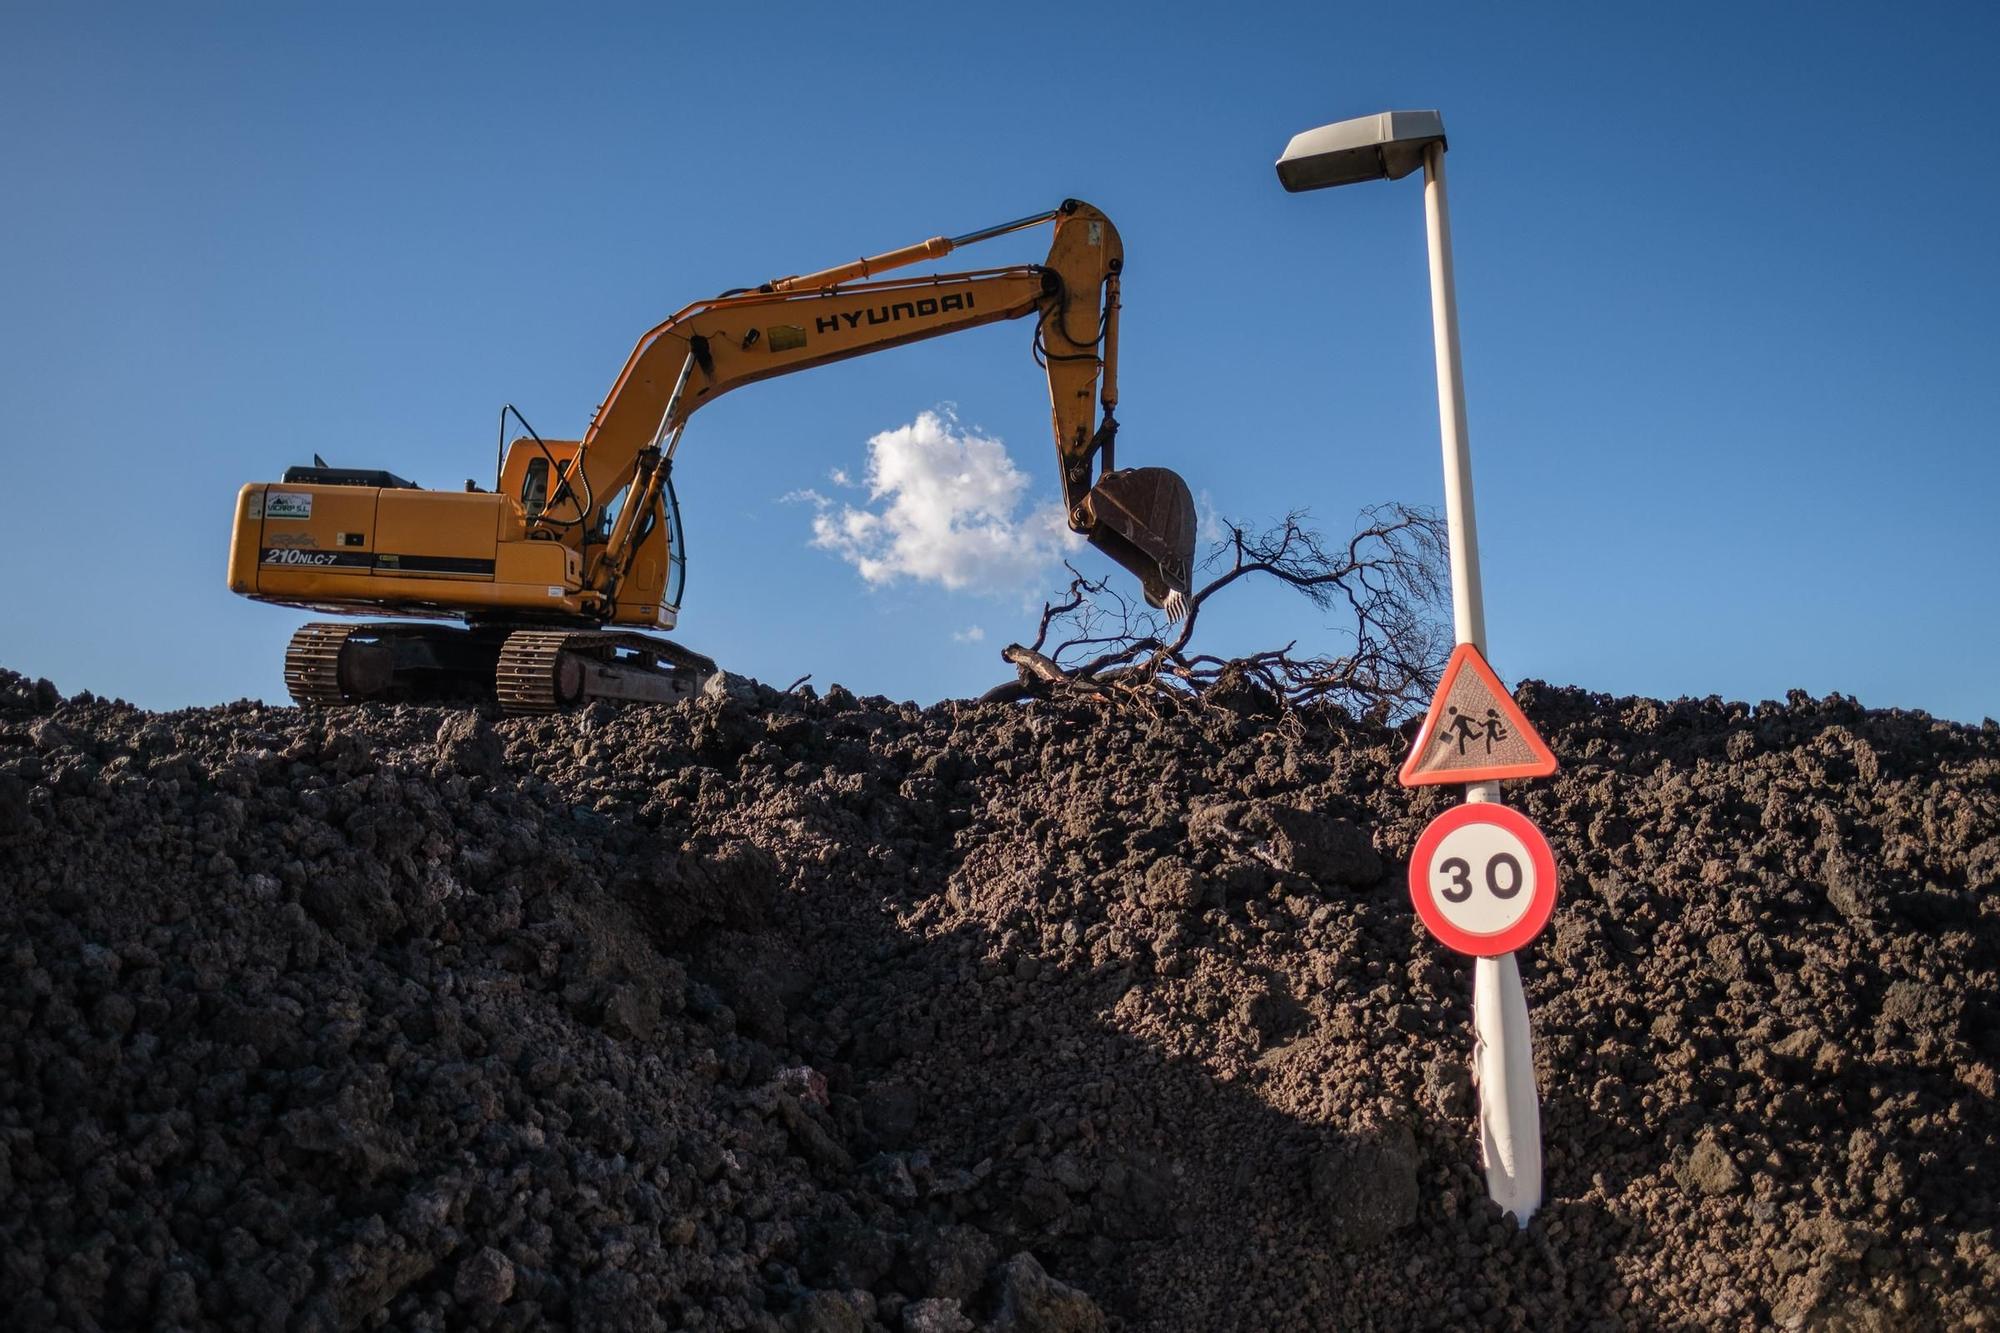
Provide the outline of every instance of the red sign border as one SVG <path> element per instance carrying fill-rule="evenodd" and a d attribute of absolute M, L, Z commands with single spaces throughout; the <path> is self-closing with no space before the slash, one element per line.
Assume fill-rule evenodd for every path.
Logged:
<path fill-rule="evenodd" d="M 1459 644 L 1447 665 L 1419 733 L 1397 776 L 1401 787 L 1468 783 L 1550 776 L 1559 766 L 1551 749 L 1521 711 L 1512 696 L 1473 643 Z M 1506 717 L 1537 757 L 1530 763 L 1455 769 L 1424 774 L 1415 771 L 1431 743 L 1439 724 L 1439 715 L 1459 674 L 1469 665 L 1489 689 Z"/>
<path fill-rule="evenodd" d="M 1553 852 L 1544 834 L 1532 820 L 1512 807 L 1490 802 L 1470 802 L 1450 808 L 1431 822 L 1421 834 L 1409 863 L 1408 878 L 1413 906 L 1428 931 L 1444 947 L 1475 957 L 1493 957 L 1517 951 L 1538 936 L 1551 918 L 1557 898 L 1557 877 Z M 1467 931 L 1446 920 L 1431 899 L 1428 877 L 1430 860 L 1444 838 L 1455 830 L 1472 823 L 1495 824 L 1518 837 L 1529 852 L 1536 879 L 1535 896 L 1523 917 L 1504 931 L 1484 935 Z"/>

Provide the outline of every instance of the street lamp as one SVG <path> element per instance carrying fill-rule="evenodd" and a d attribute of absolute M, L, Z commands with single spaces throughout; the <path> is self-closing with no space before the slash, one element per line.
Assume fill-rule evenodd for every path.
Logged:
<path fill-rule="evenodd" d="M 1436 110 L 1385 112 L 1324 126 L 1295 135 L 1277 163 L 1278 178 L 1288 191 L 1297 192 L 1382 179 L 1395 180 L 1423 168 L 1436 367 L 1443 451 L 1456 641 L 1472 643 L 1484 654 L 1486 645 L 1459 345 L 1458 324 L 1444 172 L 1446 141 L 1441 117 Z M 1468 799 L 1497 799 L 1497 786 L 1476 783 Z"/>
<path fill-rule="evenodd" d="M 1297 192 L 1383 179 L 1396 180 L 1423 168 L 1434 343 L 1456 640 L 1485 652 L 1485 634 L 1444 168 L 1447 145 L 1442 118 L 1436 110 L 1382 112 L 1311 129 L 1294 136 L 1275 166 L 1286 190 Z M 1474 961 L 1474 1078 L 1479 1090 L 1482 1145 L 1490 1197 L 1524 1226 L 1541 1201 L 1542 1152 L 1526 999 L 1513 953 Z M 1499 782 L 1467 783 L 1467 802 L 1498 801 Z"/>

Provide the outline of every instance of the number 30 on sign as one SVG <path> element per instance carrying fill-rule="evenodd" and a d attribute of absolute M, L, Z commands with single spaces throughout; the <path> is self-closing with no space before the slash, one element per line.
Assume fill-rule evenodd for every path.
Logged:
<path fill-rule="evenodd" d="M 1433 821 L 1420 837 L 1410 864 L 1410 886 L 1414 906 L 1427 929 L 1443 946 L 1468 955 L 1490 957 L 1513 952 L 1531 941 L 1546 926 L 1555 905 L 1557 880 L 1552 850 L 1536 824 L 1514 809 L 1491 803 L 1468 803 L 1454 807 Z"/>

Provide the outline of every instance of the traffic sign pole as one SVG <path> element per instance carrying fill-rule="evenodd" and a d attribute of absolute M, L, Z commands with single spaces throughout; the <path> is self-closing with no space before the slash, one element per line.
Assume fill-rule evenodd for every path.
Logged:
<path fill-rule="evenodd" d="M 1473 1075 L 1479 1099 L 1481 1144 L 1489 1196 L 1524 1227 L 1542 1200 L 1542 1158 L 1538 1096 L 1533 1073 L 1532 1040 L 1525 994 L 1514 953 L 1497 956 L 1475 958 L 1473 1009 L 1475 1036 Z"/>
<path fill-rule="evenodd" d="M 1475 1036 L 1473 1075 L 1478 1094 L 1482 1146 L 1489 1196 L 1524 1227 L 1542 1200 L 1542 1159 L 1538 1103 L 1525 995 L 1514 955 L 1475 958 L 1473 1013 Z M 1424 190 L 1438 396 L 1440 412 L 1455 638 L 1484 652 L 1486 638 L 1478 557 L 1444 164 L 1445 144 L 1441 139 L 1424 147 Z M 1468 803 L 1498 802 L 1501 784 L 1487 781 L 1466 784 Z"/>

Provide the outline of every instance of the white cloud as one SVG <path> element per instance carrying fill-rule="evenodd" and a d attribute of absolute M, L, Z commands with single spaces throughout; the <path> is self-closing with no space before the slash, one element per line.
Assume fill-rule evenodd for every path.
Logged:
<path fill-rule="evenodd" d="M 986 633 L 980 625 L 973 625 L 964 630 L 952 632 L 951 638 L 954 642 L 965 643 L 974 643 L 983 642 Z"/>
<path fill-rule="evenodd" d="M 1068 530 L 1060 504 L 1025 505 L 1031 479 L 1013 464 L 1002 441 L 962 428 L 950 408 L 920 413 L 915 421 L 869 439 L 865 505 L 838 504 L 813 492 L 794 492 L 815 505 L 812 546 L 833 552 L 854 566 L 868 584 L 887 584 L 903 578 L 995 596 L 1027 596 L 1043 588 L 1051 568 L 1082 541 Z"/>
<path fill-rule="evenodd" d="M 1222 540 L 1228 535 L 1228 525 L 1219 508 L 1215 503 L 1210 492 L 1205 487 L 1198 496 L 1197 540 L 1206 546 Z"/>

